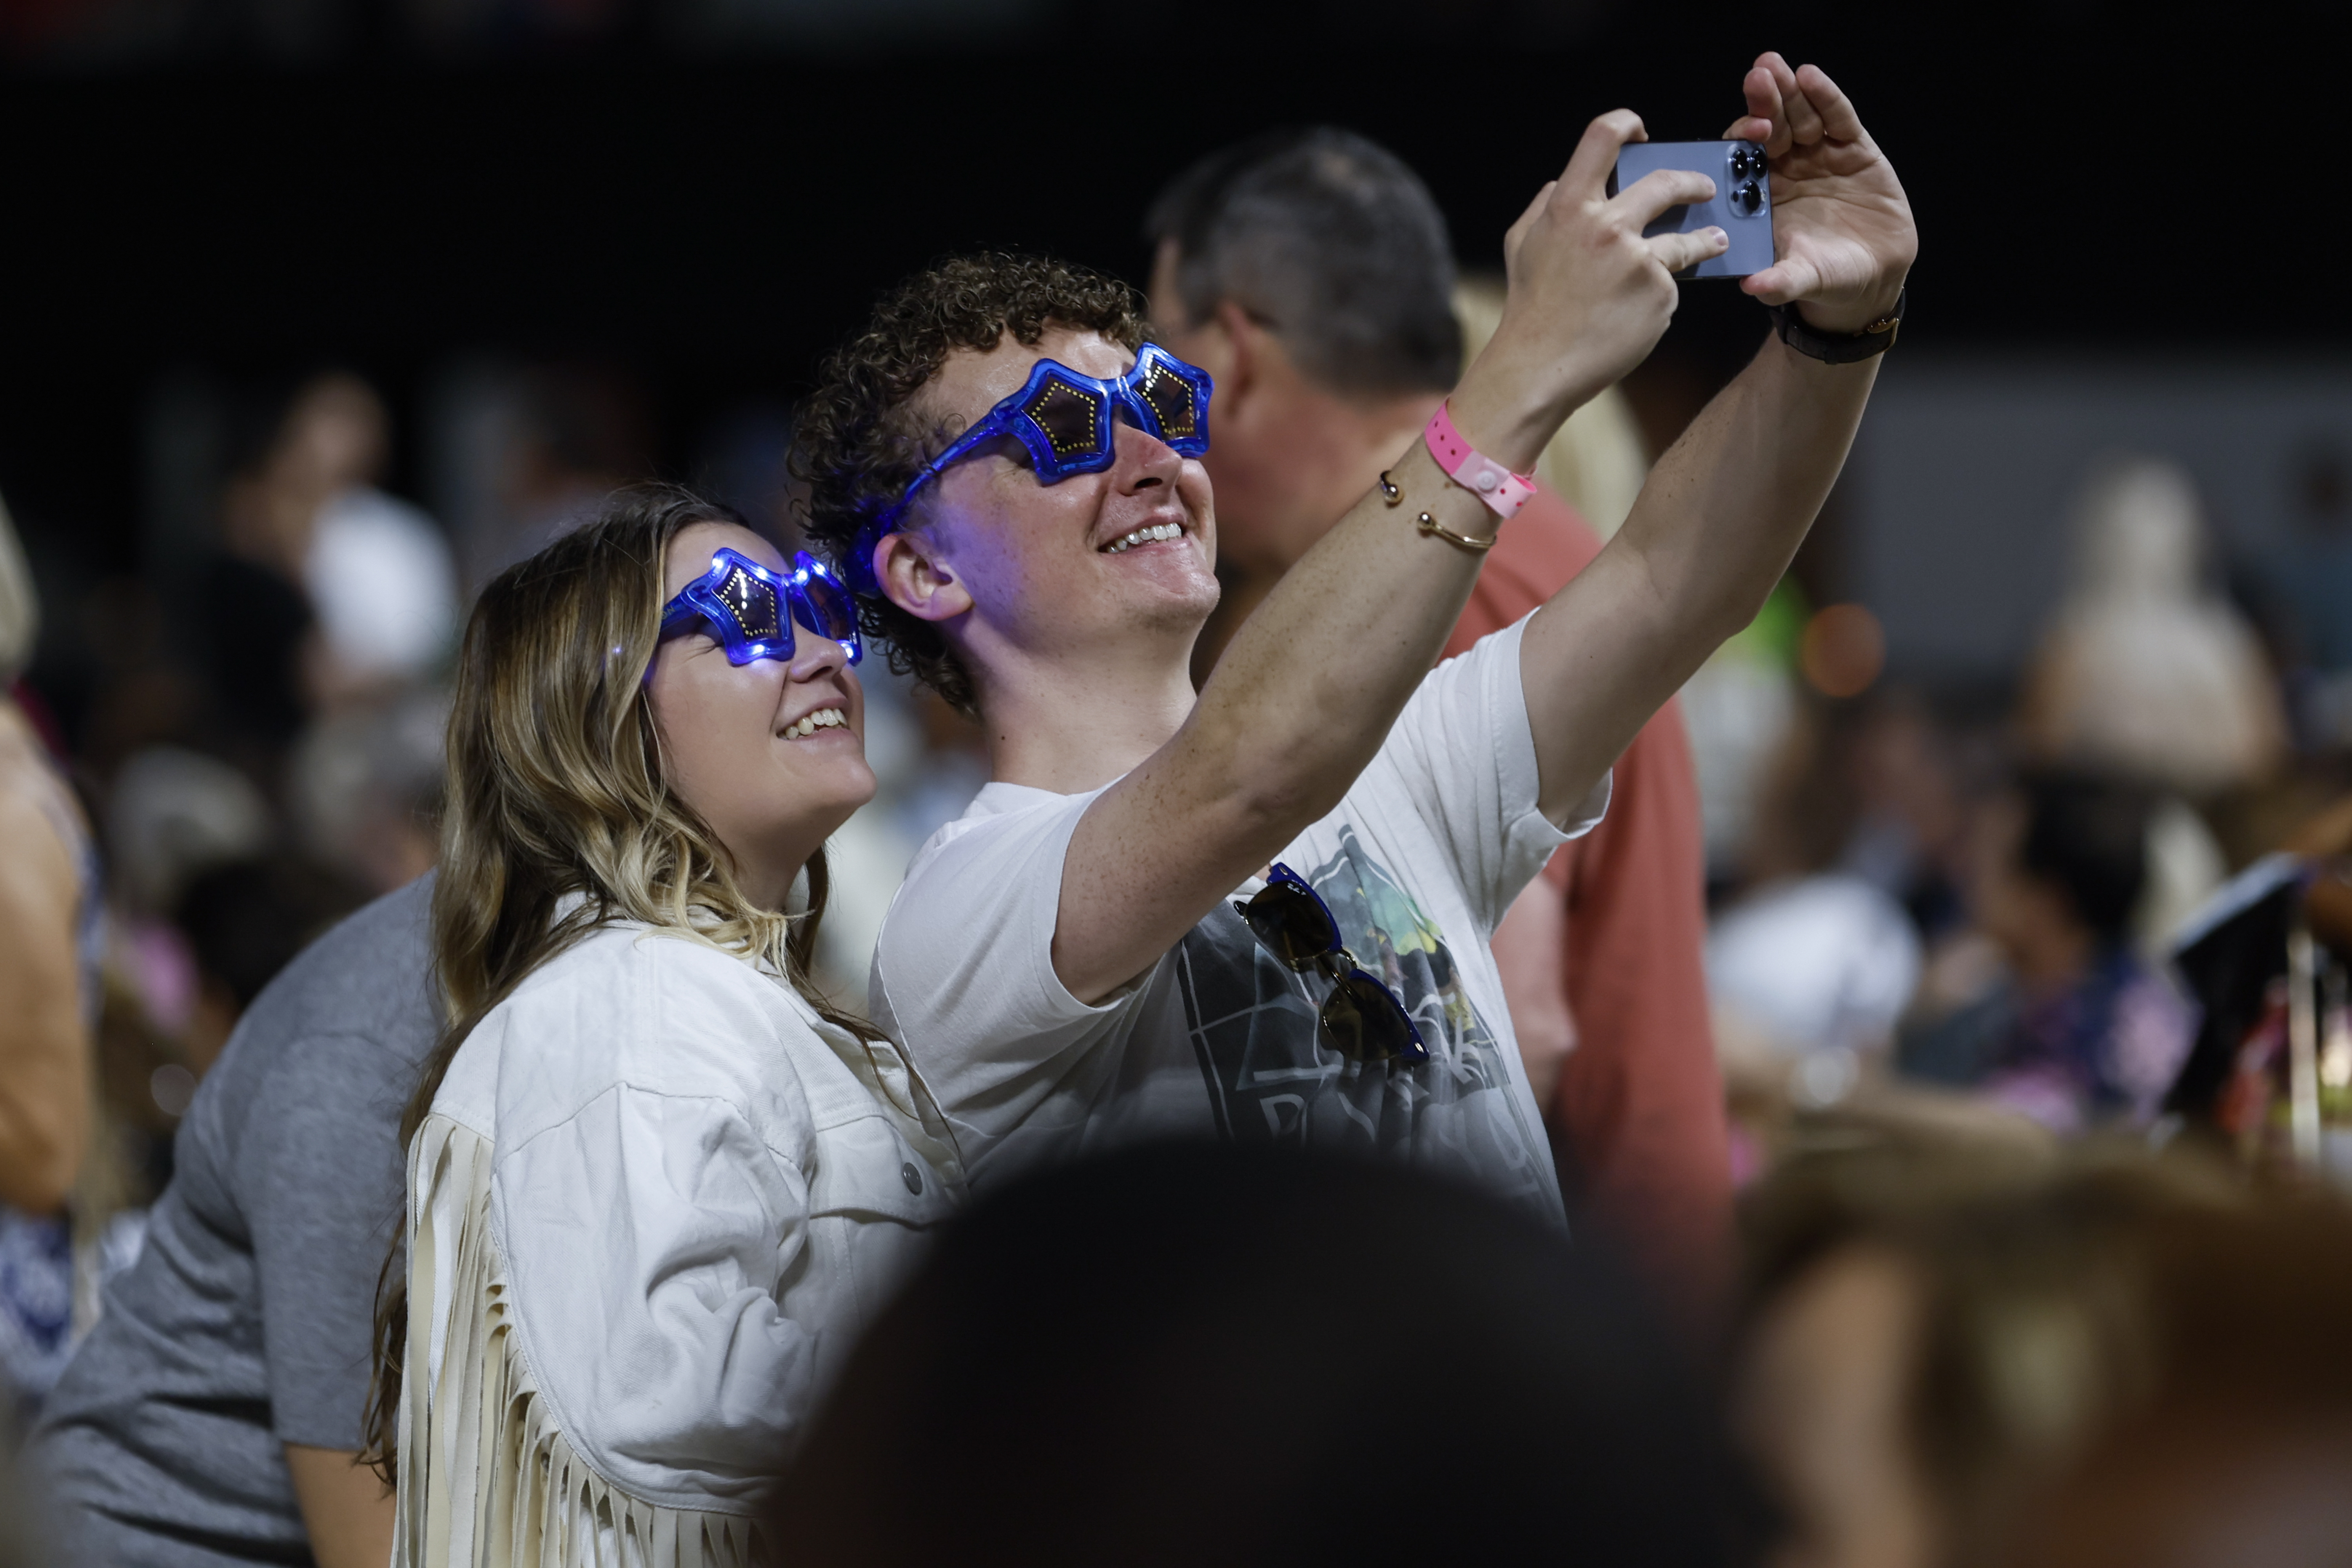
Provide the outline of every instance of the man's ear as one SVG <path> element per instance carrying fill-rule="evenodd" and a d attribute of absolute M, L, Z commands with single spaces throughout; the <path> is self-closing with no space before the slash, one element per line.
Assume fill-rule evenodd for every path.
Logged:
<path fill-rule="evenodd" d="M 1228 299 L 1220 300 L 1213 312 L 1212 331 L 1223 350 L 1224 366 L 1213 371 L 1217 396 L 1230 407 L 1257 391 L 1266 371 L 1266 355 L 1273 345 L 1271 334 L 1239 304 Z"/>
<path fill-rule="evenodd" d="M 875 547 L 872 566 L 885 595 L 897 606 L 919 619 L 934 622 L 951 620 L 971 608 L 972 598 L 932 542 L 918 531 L 900 531 L 885 535 Z"/>

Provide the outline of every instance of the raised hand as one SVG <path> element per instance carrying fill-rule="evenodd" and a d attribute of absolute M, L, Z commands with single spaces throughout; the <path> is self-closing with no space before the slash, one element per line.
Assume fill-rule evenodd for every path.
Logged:
<path fill-rule="evenodd" d="M 1496 333 L 1452 400 L 1456 418 L 1491 457 L 1528 468 L 1566 415 L 1640 363 L 1669 325 L 1678 300 L 1675 273 L 1723 252 L 1728 240 L 1720 228 L 1644 237 L 1642 230 L 1673 206 L 1707 199 L 1716 189 L 1707 176 L 1685 170 L 1657 170 L 1611 197 L 1606 185 L 1622 145 L 1646 137 L 1639 117 L 1619 109 L 1591 122 L 1560 177 L 1545 184 L 1505 237 L 1508 293 Z"/>
<path fill-rule="evenodd" d="M 1850 100 L 1817 66 L 1791 68 L 1777 51 L 1760 56 L 1742 82 L 1748 112 L 1732 123 L 1724 135 L 1762 143 L 1769 159 L 1776 264 L 1742 280 L 1741 289 L 1772 305 L 1797 302 L 1807 322 L 1824 331 L 1858 331 L 1893 309 L 1917 251 L 1916 223 L 1892 166 L 1866 133 Z"/>

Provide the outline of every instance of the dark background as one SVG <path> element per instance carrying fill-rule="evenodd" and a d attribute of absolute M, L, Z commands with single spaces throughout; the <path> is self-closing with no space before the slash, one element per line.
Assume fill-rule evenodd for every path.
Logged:
<path fill-rule="evenodd" d="M 2352 343 L 2340 262 L 2348 156 L 2330 156 L 2345 82 L 2323 5 L 1946 6 L 1328 3 L 1226 0 L 1150 7 L 994 0 L 830 8 L 785 3 L 760 26 L 622 0 L 460 6 L 7 0 L 0 14 L 0 485 L 39 556 L 106 557 L 137 538 L 139 412 L 157 377 L 181 366 L 255 377 L 340 362 L 373 377 L 403 409 L 432 366 L 475 349 L 621 366 L 648 399 L 656 467 L 686 465 L 690 431 L 746 397 L 790 398 L 881 284 L 944 250 L 983 244 L 1050 250 L 1140 278 L 1139 212 L 1160 181 L 1202 150 L 1272 123 L 1335 120 L 1396 147 L 1437 189 L 1466 265 L 1498 265 L 1500 233 L 1597 111 L 1630 103 L 1661 139 L 1715 136 L 1739 110 L 1738 77 L 1761 47 L 1823 64 L 1853 94 L 1910 191 L 1925 236 L 1906 352 L 2011 345 L 2326 350 Z M 1760 336 L 1759 310 L 1724 287 L 1694 287 L 1660 363 L 1688 378 L 1718 375 Z"/>

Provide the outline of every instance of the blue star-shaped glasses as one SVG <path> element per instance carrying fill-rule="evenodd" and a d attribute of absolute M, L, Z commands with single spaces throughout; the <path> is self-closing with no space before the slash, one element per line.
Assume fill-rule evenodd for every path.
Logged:
<path fill-rule="evenodd" d="M 797 553 L 791 574 L 778 574 L 729 547 L 714 552 L 709 572 L 682 589 L 664 607 L 659 636 L 665 639 L 705 625 L 721 644 L 731 664 L 741 666 L 764 658 L 790 662 L 796 649 L 793 621 L 841 645 L 853 666 L 863 658 L 853 599 L 824 563 L 804 551 Z"/>
<path fill-rule="evenodd" d="M 1049 358 L 1040 358 L 1021 390 L 998 403 L 913 477 L 897 502 L 861 529 L 844 565 L 845 577 L 862 591 L 876 591 L 870 563 L 875 544 L 894 529 L 921 489 L 951 466 L 1002 437 L 1015 437 L 1027 451 L 1039 484 L 1054 485 L 1076 474 L 1107 470 L 1115 461 L 1114 427 L 1120 414 L 1185 457 L 1199 457 L 1209 447 L 1208 410 L 1214 385 L 1209 374 L 1147 342 L 1124 376 L 1108 380 L 1087 375 Z"/>

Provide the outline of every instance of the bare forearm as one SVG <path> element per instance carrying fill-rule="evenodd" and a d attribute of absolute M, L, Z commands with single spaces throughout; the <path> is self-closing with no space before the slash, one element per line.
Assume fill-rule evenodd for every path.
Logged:
<path fill-rule="evenodd" d="M 0 1022 L 0 1201 L 30 1213 L 47 1213 L 61 1205 L 71 1189 L 87 1145 L 90 1122 L 91 1044 L 82 1012 L 81 982 L 71 921 L 77 895 L 69 860 L 44 824 L 31 829 L 18 821 L 7 862 L 0 868 L 0 996 L 9 1000 Z"/>
<path fill-rule="evenodd" d="M 1418 531 L 1414 521 L 1424 510 L 1454 531 L 1479 537 L 1492 531 L 1493 519 L 1468 492 L 1450 484 L 1418 440 L 1389 472 L 1403 499 L 1391 507 L 1378 489 L 1367 495 L 1283 579 L 1234 639 L 1204 689 L 1192 721 L 1204 764 L 1263 796 L 1271 851 L 1331 805 L 1377 750 L 1391 723 L 1442 649 L 1476 577 L 1477 556 Z"/>
<path fill-rule="evenodd" d="M 284 1450 L 314 1557 L 321 1568 L 379 1568 L 391 1557 L 394 1531 L 394 1498 L 372 1470 L 362 1468 L 353 1453 L 287 1443 Z"/>
<path fill-rule="evenodd" d="M 1831 367 L 1770 341 L 1658 462 L 1617 540 L 1530 626 L 1522 649 L 1522 668 L 1541 772 L 1544 808 L 1556 816 L 1573 805 L 1648 720 L 1719 644 L 1747 623 L 1777 583 L 1817 515 L 1845 458 L 1874 379 L 1876 361 Z"/>
<path fill-rule="evenodd" d="M 1412 520 L 1425 510 L 1458 533 L 1484 533 L 1479 502 L 1448 482 L 1419 443 L 1390 473 L 1405 499 L 1391 509 L 1377 490 L 1361 501 L 1289 573 L 1236 634 L 1181 731 L 1143 766 L 1115 785 L 1078 824 L 1066 859 L 1053 962 L 1072 994 L 1090 1002 L 1113 991 L 1171 946 L 1207 909 L 1333 806 L 1368 762 L 1443 646 L 1476 576 L 1475 556 L 1417 531 Z M 1153 824 L 1153 833 L 1139 840 L 1136 822 Z"/>
<path fill-rule="evenodd" d="M 88 1141 L 89 1110 L 81 1059 L 84 1054 L 77 1040 L 38 1053 L 40 1067 L 21 1066 L 13 1083 L 0 1087 L 0 1202 L 26 1213 L 46 1215 L 60 1207 L 71 1192 Z M 61 1057 L 66 1066 L 50 1066 Z"/>
<path fill-rule="evenodd" d="M 1677 688 L 1719 643 L 1748 624 L 1786 570 L 1843 468 L 1874 381 L 1877 359 L 1843 366 L 1825 365 L 1769 339 L 1752 362 L 1662 458 L 1622 530 L 1625 542 L 1660 593 L 1659 653 L 1668 663 L 1661 673 L 1666 692 Z"/>

